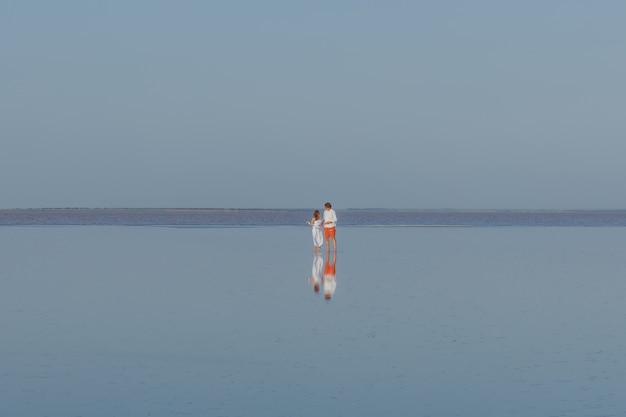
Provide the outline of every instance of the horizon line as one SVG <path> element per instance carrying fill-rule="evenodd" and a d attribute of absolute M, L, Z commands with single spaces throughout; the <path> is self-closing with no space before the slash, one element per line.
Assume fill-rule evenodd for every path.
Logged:
<path fill-rule="evenodd" d="M 24 207 L 0 208 L 0 211 L 19 210 L 171 210 L 204 211 L 215 210 L 269 210 L 273 211 L 286 210 L 310 210 L 311 207 L 290 208 L 280 207 L 268 208 L 270 207 L 82 207 L 78 206 L 72 207 Z M 373 207 L 363 207 L 359 208 L 355 207 L 340 208 L 332 207 L 338 210 L 371 211 L 375 210 L 386 211 L 400 211 L 404 210 L 411 211 L 626 211 L 626 208 L 448 208 L 444 207 L 440 208 L 395 208 Z"/>

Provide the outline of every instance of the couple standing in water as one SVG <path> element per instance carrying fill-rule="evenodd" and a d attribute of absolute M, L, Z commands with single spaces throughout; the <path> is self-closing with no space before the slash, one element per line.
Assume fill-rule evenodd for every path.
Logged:
<path fill-rule="evenodd" d="M 336 274 L 335 270 L 337 246 L 336 243 L 336 227 L 337 217 L 335 212 L 332 208 L 331 203 L 326 202 L 323 219 L 319 210 L 315 210 L 312 219 L 306 223 L 312 227 L 312 233 L 314 248 L 314 255 L 312 273 L 310 280 L 315 292 L 319 292 L 321 283 L 323 283 L 324 289 L 324 299 L 330 300 L 335 291 L 336 285 Z M 320 254 L 322 245 L 325 239 L 327 255 L 324 263 Z M 330 245 L 331 240 L 333 247 L 332 259 L 331 260 Z"/>
<path fill-rule="evenodd" d="M 320 214 L 319 210 L 315 210 L 311 221 L 305 222 L 312 227 L 312 233 L 314 248 L 314 254 L 320 253 L 323 242 L 325 239 L 326 245 L 326 250 L 330 251 L 330 246 L 329 242 L 332 241 L 334 253 L 337 251 L 336 238 L 336 227 L 337 217 L 335 212 L 332 208 L 332 204 L 328 202 L 324 204 L 325 208 L 323 218 Z"/>

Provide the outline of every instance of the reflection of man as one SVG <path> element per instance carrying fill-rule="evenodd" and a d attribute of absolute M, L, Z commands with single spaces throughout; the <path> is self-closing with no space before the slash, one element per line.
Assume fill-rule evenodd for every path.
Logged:
<path fill-rule="evenodd" d="M 335 267 L 336 261 L 336 254 L 334 251 L 331 259 L 331 255 L 327 253 L 324 269 L 324 295 L 325 299 L 330 300 L 335 291 L 336 287 L 336 271 Z"/>
<path fill-rule="evenodd" d="M 312 272 L 310 279 L 309 277 L 309 282 L 310 282 L 314 290 L 317 294 L 319 292 L 323 274 L 324 265 L 322 257 L 318 255 L 313 257 Z"/>

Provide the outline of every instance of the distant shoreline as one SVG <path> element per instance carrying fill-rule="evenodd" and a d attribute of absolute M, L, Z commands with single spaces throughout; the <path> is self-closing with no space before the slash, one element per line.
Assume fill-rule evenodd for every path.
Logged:
<path fill-rule="evenodd" d="M 312 209 L 291 209 L 207 208 L 50 208 L 40 209 L 0 209 L 0 226 L 57 225 L 116 225 L 139 226 L 214 227 L 264 227 L 287 226 L 304 227 L 306 220 L 310 219 Z M 442 209 L 337 209 L 339 228 L 348 227 L 527 227 L 626 227 L 626 210 L 546 210 Z"/>
<path fill-rule="evenodd" d="M 243 208 L 229 207 L 195 208 L 191 207 L 187 208 L 165 207 L 35 207 L 21 208 L 0 208 L 0 212 L 5 211 L 35 211 L 40 210 L 44 211 L 99 210 L 151 210 L 175 212 L 200 212 L 204 211 L 208 212 L 221 211 L 290 211 L 309 210 L 313 209 L 309 207 L 301 208 Z M 499 209 L 483 208 L 479 209 L 447 208 L 341 208 L 337 208 L 336 211 L 367 211 L 410 212 L 461 212 L 468 213 L 475 212 L 479 213 L 498 212 L 524 213 L 561 212 L 626 212 L 626 208 L 563 209 L 552 209 L 548 208 L 534 209 L 515 208 L 509 209 Z"/>

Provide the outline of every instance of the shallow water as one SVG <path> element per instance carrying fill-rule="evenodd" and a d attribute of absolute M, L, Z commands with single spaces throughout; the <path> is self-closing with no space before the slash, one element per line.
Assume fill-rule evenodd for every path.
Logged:
<path fill-rule="evenodd" d="M 83 227 L 7 227 L 0 229 L 0 358 L 0 416 L 175 416 L 293 416 L 397 415 L 416 416 L 617 416 L 625 414 L 626 350 L 626 228 L 386 228 L 339 228 L 335 289 L 330 300 L 325 300 L 323 288 L 316 294 L 309 281 L 315 263 L 308 227 L 213 228 Z"/>

